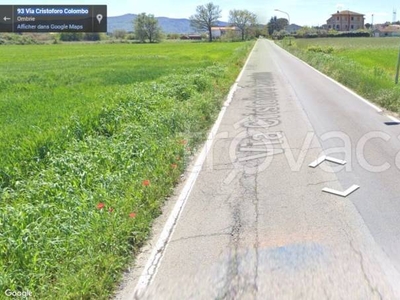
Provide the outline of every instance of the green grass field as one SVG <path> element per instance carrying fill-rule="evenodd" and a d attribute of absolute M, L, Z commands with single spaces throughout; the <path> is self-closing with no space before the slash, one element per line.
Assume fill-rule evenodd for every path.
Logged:
<path fill-rule="evenodd" d="M 7 290 L 32 292 L 33 299 L 108 299 L 128 262 L 147 237 L 152 221 L 160 212 L 161 205 L 179 179 L 188 158 L 202 140 L 217 114 L 226 94 L 244 62 L 252 43 L 167 43 L 155 45 L 106 45 L 94 44 L 19 46 L 5 46 L 0 48 L 0 155 L 0 294 Z"/>
<path fill-rule="evenodd" d="M 22 47 L 18 46 L 10 46 L 1 48 L 0 63 L 2 67 L 0 71 L 0 145 L 0 169 L 3 174 L 0 178 L 5 181 L 8 174 L 14 175 L 14 167 L 20 168 L 23 160 L 40 158 L 53 143 L 62 143 L 65 139 L 65 132 L 61 133 L 72 122 L 92 122 L 104 107 L 111 107 L 120 100 L 112 97 L 120 88 L 130 84 L 152 80 L 176 72 L 184 72 L 184 69 L 204 68 L 215 62 L 227 63 L 235 46 L 219 43 L 218 47 L 205 44 L 174 44 L 165 44 L 161 46 L 145 45 L 94 45 L 55 45 Z"/>
<path fill-rule="evenodd" d="M 396 38 L 316 38 L 314 39 L 300 39 L 294 40 L 291 46 L 285 41 L 279 42 L 283 47 L 318 69 L 354 90 L 363 96 L 387 109 L 396 113 L 400 112 L 400 87 L 394 83 L 398 53 L 400 44 L 400 40 Z"/>

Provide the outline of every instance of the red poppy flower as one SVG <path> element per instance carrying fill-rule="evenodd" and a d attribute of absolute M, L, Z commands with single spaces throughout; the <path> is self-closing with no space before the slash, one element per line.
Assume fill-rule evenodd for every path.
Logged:
<path fill-rule="evenodd" d="M 133 212 L 129 214 L 130 219 L 131 218 L 135 218 L 136 217 L 136 213 Z"/>
<path fill-rule="evenodd" d="M 103 203 L 98 203 L 97 205 L 97 209 L 103 209 L 105 206 L 105 204 Z"/>
<path fill-rule="evenodd" d="M 147 186 L 151 185 L 150 184 L 150 180 L 144 180 L 142 183 L 142 185 Z"/>

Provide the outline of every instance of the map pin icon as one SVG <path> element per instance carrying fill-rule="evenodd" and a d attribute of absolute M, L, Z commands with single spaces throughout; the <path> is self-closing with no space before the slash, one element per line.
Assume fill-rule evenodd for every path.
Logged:
<path fill-rule="evenodd" d="M 96 17 L 99 23 L 100 24 L 103 18 L 103 15 L 102 14 L 98 14 Z"/>

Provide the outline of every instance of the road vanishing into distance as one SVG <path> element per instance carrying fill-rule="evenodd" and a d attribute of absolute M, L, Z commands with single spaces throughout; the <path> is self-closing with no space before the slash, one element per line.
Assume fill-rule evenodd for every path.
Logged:
<path fill-rule="evenodd" d="M 188 173 L 186 181 L 178 190 L 162 222 L 156 226 L 154 237 L 139 257 L 133 270 L 115 299 L 400 299 L 400 126 L 397 120 L 291 55 L 268 40 L 260 39 L 256 44 L 224 107 L 207 143 Z"/>

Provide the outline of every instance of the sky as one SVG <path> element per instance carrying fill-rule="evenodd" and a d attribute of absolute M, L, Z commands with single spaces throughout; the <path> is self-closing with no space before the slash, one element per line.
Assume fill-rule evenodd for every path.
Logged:
<path fill-rule="evenodd" d="M 0 0 L 0 5 L 36 4 L 51 5 L 55 5 L 90 4 L 107 5 L 108 12 L 108 16 L 117 16 L 130 13 L 135 14 L 144 12 L 158 17 L 183 18 L 188 18 L 195 13 L 197 6 L 212 2 L 220 7 L 222 14 L 221 21 L 228 21 L 229 11 L 235 9 L 246 9 L 257 14 L 259 22 L 265 24 L 272 16 L 287 18 L 287 14 L 274 10 L 278 9 L 289 14 L 290 22 L 303 26 L 322 26 L 330 16 L 338 10 L 349 10 L 365 14 L 365 23 L 371 23 L 373 14 L 373 24 L 382 23 L 393 20 L 393 10 L 397 10 L 397 15 L 396 20 L 400 20 L 400 1 L 388 0 L 383 1 L 369 0 L 344 1 L 340 0 L 333 1 L 327 0 L 231 0 L 153 0 L 66 0 L 62 1 L 56 0 L 51 1 L 13 0 L 6 1 Z"/>

